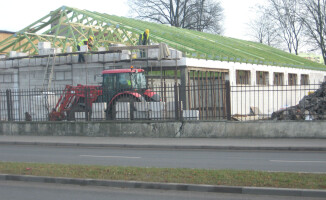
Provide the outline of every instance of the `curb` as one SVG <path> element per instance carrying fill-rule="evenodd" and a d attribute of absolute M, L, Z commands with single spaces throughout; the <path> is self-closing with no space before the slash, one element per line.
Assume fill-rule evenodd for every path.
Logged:
<path fill-rule="evenodd" d="M 6 141 L 0 141 L 0 145 L 13 145 L 46 146 L 70 147 L 80 147 L 113 148 L 131 148 L 154 149 L 178 149 L 182 150 L 184 149 L 213 150 L 258 150 L 273 151 L 271 150 L 278 151 L 326 151 L 326 147 L 293 147 L 295 146 L 287 147 L 274 147 L 264 146 L 266 147 L 260 146 L 217 146 L 201 145 L 203 146 L 197 145 L 153 145 L 147 144 L 143 145 L 133 144 L 104 144 L 98 143 L 100 144 L 86 143 L 64 143 L 42 142 L 28 142 Z"/>
<path fill-rule="evenodd" d="M 186 191 L 208 192 L 221 193 L 251 194 L 254 195 L 265 195 L 288 196 L 311 197 L 326 197 L 326 190 L 295 189 L 283 188 L 252 187 L 221 186 L 207 185 L 184 184 L 170 183 L 157 183 L 151 182 L 129 181 L 98 180 L 94 179 L 85 179 L 63 178 L 59 178 L 40 176 L 13 175 L 5 174 L 0 174 L 0 181 L 16 181 L 33 182 L 46 183 L 67 184 L 87 186 L 103 186 L 107 187 L 130 188 L 153 189 L 169 190 Z"/>

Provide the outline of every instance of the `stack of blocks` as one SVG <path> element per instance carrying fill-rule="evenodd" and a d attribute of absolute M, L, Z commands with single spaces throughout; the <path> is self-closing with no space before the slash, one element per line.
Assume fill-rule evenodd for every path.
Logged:
<path fill-rule="evenodd" d="M 149 106 L 149 119 L 163 119 L 164 117 L 164 108 L 165 102 L 148 102 Z"/>
<path fill-rule="evenodd" d="M 106 105 L 108 104 L 104 103 L 93 103 L 92 106 L 92 119 L 105 119 L 105 115 Z"/>
<path fill-rule="evenodd" d="M 182 118 L 185 120 L 199 120 L 199 110 L 183 110 L 182 114 Z"/>
<path fill-rule="evenodd" d="M 39 41 L 38 46 L 39 55 L 48 55 L 56 53 L 56 54 L 61 53 L 62 53 L 62 48 L 51 48 L 51 43 L 49 42 L 40 42 Z"/>
<path fill-rule="evenodd" d="M 129 119 L 130 119 L 130 103 L 128 102 L 117 102 L 115 106 L 116 106 L 116 119 L 124 120 Z"/>
<path fill-rule="evenodd" d="M 10 50 L 9 55 L 10 58 L 17 57 L 17 52 L 15 51 L 11 51 Z"/>
<path fill-rule="evenodd" d="M 148 119 L 149 117 L 149 115 L 148 110 L 149 110 L 148 106 L 148 102 L 134 102 L 134 106 L 135 110 L 133 114 L 134 114 L 134 119 Z"/>
<path fill-rule="evenodd" d="M 135 111 L 133 112 L 134 116 L 134 119 L 150 119 L 155 120 L 164 119 L 165 107 L 165 102 L 135 102 L 134 105 Z"/>

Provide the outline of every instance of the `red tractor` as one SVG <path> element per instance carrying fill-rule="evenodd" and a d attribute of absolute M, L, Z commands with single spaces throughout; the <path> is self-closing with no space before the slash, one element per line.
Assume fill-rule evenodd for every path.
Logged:
<path fill-rule="evenodd" d="M 75 112 L 82 112 L 89 113 L 89 117 L 91 116 L 92 104 L 98 102 L 103 102 L 107 103 L 106 114 L 106 119 L 116 119 L 116 110 L 115 110 L 117 102 L 130 102 L 130 109 L 131 119 L 133 118 L 134 102 L 160 101 L 159 95 L 147 88 L 147 84 L 143 69 L 126 69 L 104 70 L 102 74 L 103 79 L 102 86 L 95 86 L 79 85 L 75 86 L 67 85 L 54 108 L 49 115 L 49 119 L 52 121 L 69 120 L 75 120 Z"/>

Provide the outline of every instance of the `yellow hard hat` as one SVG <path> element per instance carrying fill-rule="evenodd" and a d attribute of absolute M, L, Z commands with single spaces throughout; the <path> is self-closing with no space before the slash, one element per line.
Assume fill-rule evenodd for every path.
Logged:
<path fill-rule="evenodd" d="M 89 39 L 93 40 L 93 37 L 91 36 L 90 35 Z"/>
<path fill-rule="evenodd" d="M 149 29 L 146 29 L 145 32 L 148 36 L 149 33 Z"/>

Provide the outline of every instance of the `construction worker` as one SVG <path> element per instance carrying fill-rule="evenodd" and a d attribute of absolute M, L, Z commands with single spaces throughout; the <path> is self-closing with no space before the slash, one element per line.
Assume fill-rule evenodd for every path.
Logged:
<path fill-rule="evenodd" d="M 79 42 L 77 46 L 77 50 L 80 51 L 80 47 L 84 45 L 87 45 L 88 46 L 88 50 L 91 50 L 92 45 L 93 41 L 93 37 L 91 36 L 87 39 L 85 39 Z M 85 62 L 85 59 L 83 54 L 81 53 L 80 52 L 78 59 L 79 64 L 81 62 Z"/>
<path fill-rule="evenodd" d="M 142 45 L 150 45 L 149 30 L 150 29 L 146 29 L 143 34 L 140 34 L 139 39 L 139 43 L 137 44 Z M 141 57 L 145 57 L 145 50 L 141 50 L 140 53 L 141 53 Z"/>

